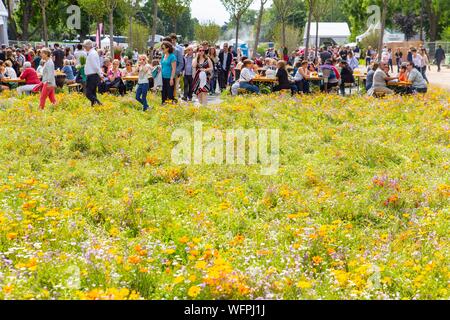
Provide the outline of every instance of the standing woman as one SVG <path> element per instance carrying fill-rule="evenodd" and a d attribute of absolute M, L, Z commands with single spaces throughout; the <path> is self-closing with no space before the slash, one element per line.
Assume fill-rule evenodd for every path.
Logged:
<path fill-rule="evenodd" d="M 147 111 L 149 107 L 147 101 L 147 95 L 149 88 L 149 75 L 152 67 L 148 63 L 148 59 L 146 55 L 140 55 L 139 57 L 137 70 L 138 72 L 138 85 L 136 93 L 136 100 L 143 105 L 143 111 Z"/>
<path fill-rule="evenodd" d="M 218 59 L 216 48 L 213 46 L 209 48 L 209 58 L 210 58 L 213 65 L 213 70 L 211 73 L 210 90 L 210 94 L 215 94 L 216 92 L 218 76 L 218 68 L 217 68 L 219 61 L 219 57 Z"/>
<path fill-rule="evenodd" d="M 207 105 L 207 94 L 210 89 L 209 79 L 208 75 L 213 71 L 213 66 L 211 60 L 205 54 L 204 48 L 200 47 L 197 53 L 197 57 L 193 61 L 193 67 L 196 71 L 194 79 L 194 83 L 193 88 L 194 88 L 194 92 L 197 96 L 199 101 L 202 105 Z"/>
<path fill-rule="evenodd" d="M 176 73 L 177 59 L 175 55 L 173 54 L 174 50 L 173 44 L 167 41 L 164 41 L 161 46 L 163 53 L 161 61 L 162 77 L 162 101 L 163 105 L 167 100 L 174 100 L 175 78 Z"/>
<path fill-rule="evenodd" d="M 421 68 L 421 72 L 423 77 L 429 85 L 429 81 L 427 78 L 426 73 L 427 69 L 429 66 L 429 57 L 427 52 L 425 48 L 423 48 L 421 49 L 421 53 L 423 60 L 423 64 Z"/>
<path fill-rule="evenodd" d="M 41 58 L 45 63 L 43 68 L 42 79 L 42 86 L 40 100 L 40 108 L 42 111 L 45 107 L 47 96 L 53 105 L 56 105 L 55 92 L 56 83 L 55 78 L 55 70 L 53 61 L 51 58 L 51 51 L 47 48 L 41 49 Z"/>
<path fill-rule="evenodd" d="M 402 59 L 403 55 L 400 49 L 401 48 L 397 48 L 396 52 L 395 53 L 396 61 L 398 72 L 399 74 L 400 70 L 402 63 Z"/>

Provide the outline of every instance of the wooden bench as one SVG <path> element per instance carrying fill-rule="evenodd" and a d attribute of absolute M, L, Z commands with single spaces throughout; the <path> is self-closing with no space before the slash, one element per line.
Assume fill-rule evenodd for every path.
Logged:
<path fill-rule="evenodd" d="M 73 84 L 69 84 L 68 87 L 69 92 L 80 92 L 82 88 L 82 85 L 79 83 L 75 83 Z"/>
<path fill-rule="evenodd" d="M 243 88 L 238 88 L 237 91 L 237 95 L 243 95 L 250 94 L 251 92 Z"/>
<path fill-rule="evenodd" d="M 385 97 L 386 95 L 386 93 L 384 92 L 380 92 L 374 91 L 373 93 L 373 97 L 380 98 Z"/>

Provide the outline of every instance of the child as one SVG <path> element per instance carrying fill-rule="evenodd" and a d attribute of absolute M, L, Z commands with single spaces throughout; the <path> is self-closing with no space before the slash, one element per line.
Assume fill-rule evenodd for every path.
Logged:
<path fill-rule="evenodd" d="M 404 65 L 400 67 L 399 77 L 399 81 L 404 82 L 408 81 L 407 67 Z"/>
<path fill-rule="evenodd" d="M 147 93 L 149 89 L 149 76 L 151 68 L 148 63 L 148 59 L 146 55 L 140 55 L 137 69 L 138 73 L 138 87 L 136 93 L 136 100 L 140 102 L 143 106 L 143 111 L 147 111 L 149 107 L 147 101 Z"/>
<path fill-rule="evenodd" d="M 42 73 L 42 86 L 40 100 L 40 110 L 44 110 L 47 97 L 48 97 L 52 104 L 56 106 L 55 91 L 56 84 L 55 77 L 55 70 L 53 61 L 51 58 L 51 53 L 49 49 L 45 48 L 41 50 L 41 57 L 44 62 L 44 65 Z"/>

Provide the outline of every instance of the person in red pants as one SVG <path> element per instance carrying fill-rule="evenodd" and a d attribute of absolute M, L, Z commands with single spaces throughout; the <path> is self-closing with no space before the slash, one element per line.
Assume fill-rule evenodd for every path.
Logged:
<path fill-rule="evenodd" d="M 55 70 L 53 61 L 51 58 L 51 51 L 47 48 L 43 48 L 45 49 L 41 49 L 41 59 L 45 61 L 42 73 L 42 84 L 40 100 L 40 110 L 44 110 L 47 98 L 47 96 L 53 105 L 56 105 L 55 92 L 56 83 L 55 76 Z"/>

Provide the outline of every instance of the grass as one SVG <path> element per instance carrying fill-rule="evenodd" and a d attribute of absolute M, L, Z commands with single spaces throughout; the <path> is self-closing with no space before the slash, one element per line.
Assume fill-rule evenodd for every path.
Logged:
<path fill-rule="evenodd" d="M 13 98 L 4 93 L 0 101 L 0 299 L 256 299 L 446 299 L 450 298 L 449 205 L 449 92 L 434 89 L 424 97 L 392 97 L 381 100 L 367 97 L 343 97 L 318 95 L 296 98 L 273 96 L 224 98 L 223 104 L 206 107 L 159 105 L 158 97 L 151 97 L 152 112 L 144 113 L 132 98 L 102 97 L 105 106 L 91 108 L 83 96 L 76 94 L 58 94 L 58 107 L 37 112 L 37 97 Z M 204 129 L 280 128 L 280 167 L 277 175 L 261 176 L 259 165 L 174 165 L 171 160 L 171 133 L 178 128 L 192 129 L 194 121 L 202 121 Z"/>

